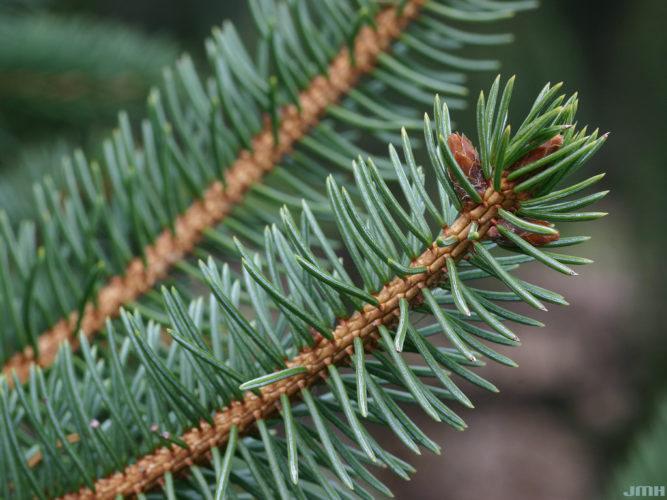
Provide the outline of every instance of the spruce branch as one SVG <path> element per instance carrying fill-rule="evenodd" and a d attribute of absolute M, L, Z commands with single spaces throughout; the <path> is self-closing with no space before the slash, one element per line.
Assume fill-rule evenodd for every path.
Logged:
<path fill-rule="evenodd" d="M 90 163 L 79 150 L 62 164 L 62 186 L 49 178 L 34 186 L 38 221 L 24 221 L 16 227 L 0 209 L 0 292 L 10 299 L 0 302 L 0 318 L 7 326 L 0 342 L 0 356 L 5 376 L 15 369 L 23 382 L 27 379 L 30 361 L 47 368 L 54 361 L 58 343 L 67 339 L 77 349 L 79 326 L 90 337 L 102 330 L 106 316 L 116 317 L 121 304 L 140 307 L 156 316 L 161 315 L 153 286 L 157 280 L 170 280 L 181 271 L 198 274 L 186 257 L 215 249 L 215 256 L 228 256 L 234 248 L 232 233 L 260 246 L 263 238 L 257 229 L 273 219 L 276 205 L 286 202 L 294 207 L 304 195 L 316 211 L 326 210 L 326 198 L 317 190 L 319 179 L 333 171 L 345 182 L 352 180 L 348 158 L 364 151 L 360 137 L 383 143 L 404 124 L 410 130 L 420 127 L 415 104 L 429 102 L 434 91 L 443 94 L 452 107 L 463 106 L 463 72 L 490 67 L 461 57 L 443 58 L 443 51 L 469 44 L 507 44 L 507 36 L 481 35 L 448 27 L 449 21 L 472 23 L 508 18 L 516 10 L 534 8 L 533 2 L 489 3 L 463 2 L 455 8 L 422 8 L 423 0 L 403 1 L 391 4 L 345 0 L 315 8 L 307 0 L 250 2 L 260 37 L 257 57 L 251 59 L 231 24 L 215 30 L 206 45 L 213 76 L 199 76 L 187 54 L 165 71 L 163 89 L 150 92 L 147 118 L 141 125 L 141 145 L 137 144 L 127 114 L 119 114 L 119 127 L 104 144 L 104 161 Z M 376 159 L 381 177 L 391 180 L 395 174 L 389 158 Z M 434 70 L 432 65 L 452 67 L 455 71 Z M 394 106 L 397 97 L 404 105 Z"/>
<path fill-rule="evenodd" d="M 206 45 L 214 75 L 203 82 L 187 57 L 165 73 L 164 102 L 156 91 L 149 98 L 149 120 L 142 124 L 143 150 L 136 146 L 126 116 L 106 146 L 104 170 L 77 155 L 65 168 L 68 198 L 48 182 L 37 187 L 38 233 L 29 221 L 15 230 L 0 213 L 0 309 L 11 329 L 0 341 L 0 359 L 33 344 L 33 358 L 42 357 L 37 331 L 63 317 L 59 346 L 53 344 L 48 369 L 33 363 L 0 377 L 0 498 L 106 498 L 147 494 L 160 485 L 168 498 L 253 496 L 259 498 L 375 498 L 366 488 L 392 495 L 367 467 L 387 467 L 406 480 L 415 469 L 376 442 L 363 424 L 370 422 L 386 426 L 412 451 L 440 449 L 403 410 L 403 403 L 418 405 L 433 419 L 463 430 L 467 425 L 450 406 L 473 404 L 457 385 L 460 378 L 492 392 L 498 389 L 473 370 L 487 359 L 512 367 L 516 364 L 487 344 L 518 345 L 509 322 L 541 327 L 543 323 L 504 307 L 506 302 L 524 302 L 541 311 L 548 304 L 568 304 L 561 295 L 516 278 L 510 271 L 532 260 L 572 277 L 572 266 L 591 261 L 550 251 L 585 241 L 586 237 L 561 238 L 554 222 L 598 219 L 604 213 L 576 211 L 604 197 L 606 191 L 580 197 L 601 175 L 564 188 L 560 185 L 592 156 L 607 138 L 574 126 L 577 98 L 559 95 L 560 85 L 546 85 L 519 127 L 509 126 L 509 108 L 514 78 L 501 89 L 499 76 L 477 102 L 477 144 L 453 131 L 449 110 L 458 100 L 436 98 L 432 117 L 424 116 L 425 169 L 418 164 L 406 130 L 421 128 L 416 110 L 438 90 L 449 97 L 466 93 L 457 75 L 432 68 L 435 63 L 466 70 L 489 68 L 458 57 L 441 57 L 441 49 L 464 43 L 498 43 L 499 37 L 474 35 L 451 28 L 441 20 L 488 21 L 510 17 L 514 9 L 532 8 L 533 1 L 430 0 L 377 3 L 364 0 L 323 1 L 316 10 L 307 1 L 250 0 L 260 39 L 257 61 L 249 57 L 231 26 L 215 31 Z M 358 144 L 368 139 L 389 143 L 388 156 L 365 160 Z M 150 288 L 171 268 L 188 275 L 160 293 Z M 496 279 L 504 292 L 469 283 L 480 278 Z M 429 337 L 443 334 L 449 347 L 436 346 Z M 200 258 L 199 268 L 188 261 L 187 254 Z M 207 298 L 192 295 L 208 287 Z M 232 252 L 235 260 L 217 265 Z M 395 94 L 406 102 L 395 107 Z"/>
<path fill-rule="evenodd" d="M 362 215 L 332 176 L 327 179 L 329 199 L 342 239 L 364 282 L 360 288 L 348 277 L 305 203 L 300 228 L 288 209 L 281 210 L 284 229 L 266 228 L 265 258 L 254 256 L 238 241 L 245 288 L 256 316 L 252 323 L 239 312 L 240 281 L 232 282 L 227 265 L 220 272 L 213 261 L 199 264 L 212 294 L 210 345 L 201 328 L 201 300 L 187 308 L 176 291 L 163 290 L 169 332 L 174 341 L 162 355 L 158 341 L 162 324 L 146 323 L 139 313 L 120 312 L 126 336 L 121 359 L 131 350 L 141 359 L 141 375 L 132 382 L 125 378 L 111 322 L 107 322 L 111 370 L 109 388 L 100 380 L 86 335 L 79 337 L 92 384 L 80 388 L 84 401 L 100 393 L 112 417 L 88 427 L 86 411 L 103 411 L 100 405 L 91 410 L 76 402 L 76 384 L 69 346 L 62 346 L 50 382 L 55 388 L 66 387 L 71 402 L 59 409 L 75 418 L 66 428 L 78 428 L 82 447 L 75 453 L 62 425 L 53 418 L 48 427 L 38 423 L 43 410 L 27 405 L 20 383 L 13 389 L 21 405 L 9 407 L 6 382 L 0 392 L 0 411 L 6 420 L 30 418 L 42 452 L 57 456 L 49 436 L 57 436 L 80 470 L 79 492 L 65 494 L 62 498 L 107 498 L 144 492 L 166 479 L 164 487 L 173 493 L 173 476 L 181 471 L 200 471 L 200 465 L 213 460 L 218 493 L 222 494 L 232 481 L 261 497 L 286 497 L 316 480 L 335 498 L 335 485 L 316 475 L 320 465 L 331 469 L 342 484 L 368 499 L 369 495 L 356 480 L 361 477 L 379 491 L 388 492 L 359 462 L 385 465 L 404 477 L 409 469 L 374 442 L 359 420 L 365 417 L 390 426 L 410 449 L 418 452 L 418 444 L 436 452 L 439 448 L 396 405 L 402 400 L 419 405 L 433 418 L 461 429 L 466 425 L 441 399 L 472 405 L 449 377 L 449 371 L 490 390 L 495 387 L 465 367 L 479 365 L 482 356 L 510 366 L 514 363 L 477 339 L 515 346 L 518 338 L 503 322 L 507 320 L 538 326 L 542 324 L 501 307 L 493 301 L 520 300 L 543 310 L 542 301 L 563 304 L 563 297 L 515 278 L 508 271 L 512 264 L 533 260 L 577 262 L 570 257 L 548 253 L 548 247 L 578 243 L 582 238 L 560 239 L 557 229 L 542 220 L 527 220 L 520 215 L 523 205 L 577 221 L 580 201 L 552 203 L 580 192 L 595 182 L 589 180 L 554 192 L 555 179 L 577 170 L 606 139 L 571 127 L 576 103 L 562 108 L 548 96 L 549 85 L 536 101 L 535 111 L 505 146 L 490 139 L 488 149 L 478 152 L 466 138 L 452 133 L 447 106 L 436 101 L 434 127 L 425 116 L 425 140 L 432 149 L 431 166 L 436 176 L 417 167 L 407 134 L 403 133 L 404 166 L 391 145 L 390 153 L 404 199 L 402 204 L 378 174 L 372 160 L 355 162 L 355 176 L 367 213 Z M 109 449 L 123 457 L 125 446 L 137 447 L 131 435 L 141 436 L 141 448 L 150 450 L 123 468 L 107 459 L 103 469 L 80 460 L 103 445 L 106 434 L 117 437 Z M 21 450 L 10 427 L 0 430 L 8 455 L 14 454 L 13 487 L 42 494 L 35 476 L 21 459 Z M 270 488 L 257 479 L 256 485 L 233 472 L 238 452 L 251 470 L 261 467 L 275 492 L 254 493 L 255 488 Z M 551 172 L 530 190 L 515 191 L 527 179 L 507 180 L 512 174 L 530 163 Z M 491 292 L 470 287 L 465 281 L 490 275 L 504 283 L 510 292 Z M 503 115 L 480 104 L 481 130 L 493 130 Z M 30 387 L 40 386 L 45 412 L 53 415 L 41 370 L 32 368 Z M 514 249 L 518 256 L 496 258 L 491 252 L 494 240 Z M 442 330 L 453 346 L 443 350 L 432 345 L 427 337 Z M 35 461 L 35 473 L 50 478 L 55 464 L 50 460 Z M 408 365 L 398 351 L 419 352 L 426 366 Z M 269 428 L 280 415 L 286 427 L 286 440 L 275 438 Z M 408 316 L 427 313 L 435 324 L 417 329 Z M 331 422 L 360 447 L 344 445 L 326 426 Z M 308 389 L 324 379 L 332 392 L 314 397 Z M 318 239 L 329 263 L 316 257 L 310 233 Z M 220 351 L 220 325 L 224 322 L 227 332 L 226 355 Z M 430 196 L 424 188 L 427 180 L 436 183 L 438 196 Z M 446 389 L 424 385 L 423 378 L 436 378 Z M 434 234 L 425 220 L 426 212 L 439 224 Z M 484 173 L 485 155 L 496 159 Z M 312 417 L 313 428 L 300 421 L 300 416 Z M 519 237 L 524 244 L 511 247 L 512 237 Z M 144 397 L 156 402 L 140 410 Z M 338 372 L 352 363 L 354 374 Z M 128 387 L 142 388 L 137 396 L 130 395 Z M 496 79 L 490 94 L 497 94 L 500 80 Z M 490 331 L 467 322 L 485 322 Z M 457 202 L 445 192 L 446 184 L 455 194 Z M 281 459 L 289 461 L 289 470 L 281 468 Z M 355 311 L 346 314 L 343 300 Z M 270 312 L 281 312 L 274 324 Z M 343 413 L 349 425 L 345 424 L 335 413 Z M 224 461 L 218 447 L 226 445 Z M 121 396 L 131 410 L 119 405 Z M 249 455 L 246 446 L 259 446 Z M 528 244 L 533 255 L 523 256 Z M 116 471 L 103 477 L 99 470 Z M 513 162 L 514 150 L 523 152 Z M 289 292 L 279 288 L 288 282 Z M 493 188 L 500 178 L 500 191 Z"/>
<path fill-rule="evenodd" d="M 377 14 L 371 26 L 363 26 L 348 47 L 343 47 L 325 71 L 328 76 L 316 76 L 306 90 L 299 92 L 296 103 L 286 105 L 281 112 L 281 121 L 275 132 L 273 123 L 267 123 L 262 131 L 251 139 L 250 148 L 242 150 L 237 159 L 226 172 L 224 182 L 215 179 L 200 199 L 195 200 L 184 213 L 176 218 L 172 228 L 164 229 L 152 244 L 143 249 L 142 256 L 131 260 L 122 275 L 113 276 L 97 293 L 96 297 L 86 304 L 81 318 L 79 311 L 74 311 L 36 338 L 38 356 L 31 345 L 12 356 L 3 367 L 3 372 L 7 377 L 15 370 L 22 382 L 27 380 L 31 363 L 35 362 L 42 367 L 49 367 L 55 358 L 60 343 L 67 339 L 75 349 L 77 327 L 89 337 L 99 332 L 104 326 L 107 317 L 116 317 L 122 305 L 135 300 L 152 288 L 157 281 L 165 277 L 171 267 L 192 252 L 206 230 L 215 226 L 237 205 L 241 203 L 246 193 L 292 151 L 294 146 L 320 119 L 328 107 L 337 102 L 362 76 L 371 72 L 376 66 L 378 55 L 389 48 L 392 41 L 399 38 L 407 24 L 418 15 L 424 0 L 410 0 L 399 9 L 393 6 L 386 7 Z"/>
<path fill-rule="evenodd" d="M 435 242 L 409 266 L 413 268 L 425 267 L 427 271 L 398 278 L 387 284 L 375 295 L 378 306 L 367 304 L 360 312 L 340 321 L 332 333 L 332 341 L 321 336 L 314 348 L 307 347 L 297 356 L 286 363 L 288 369 L 304 367 L 306 372 L 261 387 L 261 396 L 248 391 L 242 401 L 233 401 L 230 407 L 215 412 L 212 425 L 204 421 L 178 438 L 188 446 L 162 447 L 125 468 L 123 472 L 95 481 L 95 490 L 83 489 L 76 493 L 65 495 L 62 499 L 113 499 L 118 493 L 124 496 L 146 491 L 156 485 L 166 472 L 176 473 L 206 459 L 211 448 L 225 445 L 232 431 L 242 434 L 254 431 L 257 420 L 267 420 L 279 412 L 281 396 L 299 398 L 302 390 L 328 377 L 327 367 L 331 365 L 349 365 L 355 338 L 359 337 L 368 350 L 377 344 L 378 330 L 381 326 L 392 327 L 398 321 L 399 299 L 406 299 L 412 309 L 424 301 L 422 289 L 435 288 L 447 279 L 447 258 L 458 262 L 470 252 L 473 242 L 468 236 L 472 224 L 478 224 L 478 241 L 484 240 L 489 229 L 495 225 L 494 220 L 500 207 L 509 210 L 516 210 L 520 199 L 513 191 L 513 184 L 504 181 L 500 193 L 488 187 L 480 204 L 473 204 L 450 226 L 443 230 L 441 238 L 454 238 L 456 242 L 441 248 Z"/>

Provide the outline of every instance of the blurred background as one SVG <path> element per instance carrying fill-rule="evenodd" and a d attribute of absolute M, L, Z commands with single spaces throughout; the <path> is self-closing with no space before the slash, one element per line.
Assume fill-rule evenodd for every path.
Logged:
<path fill-rule="evenodd" d="M 578 252 L 597 261 L 573 279 L 523 270 L 523 276 L 565 295 L 572 305 L 538 317 L 548 326 L 522 332 L 523 347 L 505 352 L 521 365 L 517 368 L 486 366 L 482 373 L 499 387 L 501 394 L 488 394 L 467 386 L 476 409 L 460 411 L 470 428 L 462 434 L 440 425 L 430 426 L 417 411 L 413 415 L 443 447 L 442 456 L 410 456 L 397 444 L 390 450 L 414 464 L 418 471 L 408 484 L 388 474 L 384 479 L 399 498 L 442 499 L 576 499 L 619 498 L 631 485 L 667 485 L 667 338 L 661 308 L 665 303 L 665 249 L 667 232 L 662 226 L 667 176 L 667 98 L 663 95 L 667 85 L 667 4 L 664 0 L 620 1 L 544 0 L 540 8 L 488 29 L 512 32 L 517 36 L 512 45 L 483 50 L 479 56 L 500 58 L 504 75 L 518 75 L 512 104 L 515 117 L 525 113 L 544 82 L 565 81 L 565 91 L 580 91 L 579 121 L 612 135 L 584 173 L 608 172 L 602 184 L 612 192 L 594 209 L 610 212 L 601 222 L 589 225 L 593 240 Z M 100 157 L 100 140 L 114 125 L 118 109 L 125 108 L 133 118 L 141 117 L 148 88 L 159 81 L 162 69 L 184 51 L 203 61 L 203 40 L 222 19 L 232 19 L 242 34 L 251 21 L 244 2 L 201 0 L 186 2 L 171 0 L 0 0 L 0 205 L 14 221 L 32 214 L 31 183 L 58 168 L 61 156 L 80 146 L 93 157 Z M 473 95 L 489 86 L 493 73 L 472 74 L 469 83 Z M 474 113 L 464 112 L 456 116 L 459 129 L 475 136 Z"/>

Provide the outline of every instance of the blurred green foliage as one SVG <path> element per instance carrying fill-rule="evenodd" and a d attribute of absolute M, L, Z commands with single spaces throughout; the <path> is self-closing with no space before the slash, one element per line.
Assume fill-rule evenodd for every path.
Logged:
<path fill-rule="evenodd" d="M 14 220 L 31 215 L 31 184 L 59 163 L 62 156 L 68 153 L 68 145 L 95 147 L 97 135 L 114 121 L 119 109 L 126 108 L 131 115 L 142 108 L 148 89 L 159 77 L 163 67 L 173 61 L 177 54 L 176 45 L 166 37 L 148 36 L 117 21 L 100 20 L 94 17 L 50 12 L 32 4 L 53 6 L 55 2 L 33 2 L 6 3 L 0 11 L 0 135 L 0 168 L 3 172 L 3 181 L 0 185 L 0 197 L 3 207 Z"/>
<path fill-rule="evenodd" d="M 39 12 L 19 15 L 0 16 L 0 38 L 3 42 L 0 54 L 0 112 L 11 130 L 20 134 L 27 129 L 34 135 L 35 126 L 51 134 L 59 126 L 84 127 L 92 121 L 114 117 L 120 107 L 132 107 L 143 100 L 148 88 L 159 77 L 162 67 L 172 61 L 176 53 L 174 45 L 162 39 L 147 37 L 121 24 L 97 21 L 91 18 L 65 16 Z"/>
<path fill-rule="evenodd" d="M 611 500 L 621 499 L 625 497 L 624 493 L 634 486 L 662 487 L 667 490 L 665 482 L 667 467 L 667 394 L 663 394 L 658 402 L 656 411 L 649 424 L 638 432 L 628 454 L 627 460 L 616 472 L 608 488 L 607 497 Z M 664 496 L 656 494 L 655 496 Z"/>

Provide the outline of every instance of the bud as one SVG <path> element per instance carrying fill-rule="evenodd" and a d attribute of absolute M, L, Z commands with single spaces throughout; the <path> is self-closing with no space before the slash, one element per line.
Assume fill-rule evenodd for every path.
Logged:
<path fill-rule="evenodd" d="M 551 235 L 545 235 L 535 234 L 518 228 L 512 224 L 502 219 L 500 220 L 494 221 L 496 226 L 498 225 L 502 225 L 529 243 L 534 246 L 541 246 L 559 239 L 559 234 Z M 512 247 L 516 246 L 513 242 L 509 240 L 500 233 L 494 225 L 487 232 L 487 237 L 498 245 Z M 548 226 L 549 223 L 541 220 L 525 218 L 525 220 L 532 223 Z"/>
<path fill-rule="evenodd" d="M 508 168 L 507 171 L 510 172 L 517 169 L 535 162 L 557 151 L 562 146 L 563 140 L 563 136 L 559 134 L 549 140 L 533 149 L 527 153 Z M 529 177 L 535 175 L 549 166 L 549 164 L 547 164 L 515 180 L 515 182 L 519 183 Z"/>
<path fill-rule="evenodd" d="M 472 185 L 479 194 L 483 195 L 487 188 L 488 184 L 484 178 L 481 166 L 481 162 L 477 151 L 465 134 L 451 133 L 447 140 L 448 145 L 456 161 L 470 181 Z M 472 200 L 471 198 L 459 184 L 450 172 L 449 174 L 454 184 L 457 194 L 464 204 Z"/>

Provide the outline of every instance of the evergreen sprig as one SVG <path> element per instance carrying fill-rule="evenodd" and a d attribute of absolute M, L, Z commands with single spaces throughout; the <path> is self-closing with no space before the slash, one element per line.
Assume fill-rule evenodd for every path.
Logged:
<path fill-rule="evenodd" d="M 278 223 L 265 227 L 261 253 L 234 239 L 243 266 L 237 271 L 211 257 L 198 263 L 209 297 L 190 297 L 174 289 L 162 289 L 163 309 L 159 318 L 123 310 L 119 326 L 107 321 L 108 350 L 102 352 L 81 333 L 82 359 L 73 358 L 68 343 L 63 344 L 50 371 L 32 366 L 25 390 L 16 376 L 14 389 L 3 379 L 0 394 L 0 470 L 7 471 L 1 494 L 44 498 L 81 490 L 71 496 L 105 498 L 142 492 L 162 481 L 166 497 L 247 498 L 374 498 L 375 492 L 391 494 L 368 467 L 387 467 L 406 480 L 413 468 L 378 444 L 362 423 L 366 421 L 388 426 L 413 453 L 422 447 L 437 453 L 439 448 L 400 407 L 404 403 L 417 404 L 432 418 L 462 430 L 466 424 L 450 407 L 457 403 L 473 406 L 458 386 L 458 377 L 493 392 L 498 389 L 472 370 L 486 358 L 512 367 L 514 363 L 487 344 L 516 345 L 519 341 L 507 322 L 541 326 L 540 322 L 507 309 L 499 303 L 521 301 L 543 310 L 544 303 L 565 304 L 563 296 L 515 277 L 509 272 L 521 263 L 537 260 L 572 275 L 566 265 L 586 263 L 584 259 L 550 252 L 551 248 L 583 242 L 585 237 L 559 239 L 557 228 L 532 214 L 574 222 L 602 216 L 573 211 L 604 194 L 570 198 L 599 180 L 600 176 L 561 189 L 562 182 L 581 167 L 606 138 L 574 126 L 577 99 L 560 96 L 547 84 L 516 134 L 505 134 L 511 79 L 497 109 L 500 81 L 496 79 L 486 100 L 480 99 L 478 107 L 479 154 L 466 138 L 452 133 L 448 107 L 436 99 L 433 118 L 425 116 L 424 137 L 431 160 L 426 169 L 417 166 L 406 130 L 401 131 L 401 156 L 393 145 L 388 149 L 397 189 L 390 188 L 374 161 L 360 156 L 353 164 L 354 185 L 343 186 L 332 176 L 327 177 L 327 198 L 343 247 L 335 249 L 307 200 L 298 209 L 282 208 Z M 506 291 L 486 290 L 470 282 L 487 276 L 505 284 Z M 437 347 L 429 337 L 443 333 L 451 347 Z M 423 364 L 409 364 L 402 353 L 416 353 Z M 538 166 L 517 177 L 512 174 L 538 162 Z M 509 255 L 497 255 L 498 244 L 512 251 Z M 175 475 L 186 468 L 190 473 L 185 479 Z M 341 255 L 352 261 L 344 267 Z M 172 341 L 161 338 L 166 329 Z M 314 389 L 324 379 L 326 388 Z M 531 218 L 522 214 L 530 206 Z"/>
<path fill-rule="evenodd" d="M 0 211 L 0 320 L 5 327 L 0 342 L 0 360 L 6 361 L 4 374 L 15 368 L 21 381 L 28 378 L 30 361 L 46 367 L 53 362 L 59 341 L 69 337 L 73 349 L 77 344 L 74 333 L 80 328 L 89 336 L 103 329 L 107 316 L 116 316 L 121 305 L 128 302 L 162 320 L 158 295 L 151 288 L 172 266 L 182 273 L 199 275 L 197 268 L 183 259 L 188 254 L 226 256 L 234 253 L 233 233 L 255 248 L 264 240 L 258 228 L 277 221 L 276 207 L 286 202 L 294 209 L 305 196 L 314 214 L 327 218 L 327 200 L 317 188 L 321 179 L 332 171 L 339 183 L 348 184 L 354 176 L 348 159 L 395 138 L 403 125 L 412 130 L 419 126 L 418 105 L 429 104 L 434 91 L 446 97 L 450 108 L 462 107 L 464 72 L 494 67 L 491 61 L 470 61 L 454 53 L 465 44 L 493 45 L 509 41 L 509 37 L 474 33 L 450 25 L 503 20 L 518 10 L 533 7 L 533 2 L 415 0 L 387 3 L 364 0 L 314 1 L 257 0 L 250 2 L 258 34 L 257 55 L 249 55 L 233 26 L 226 23 L 206 41 L 210 72 L 198 74 L 189 55 L 165 71 L 163 86 L 149 93 L 147 117 L 138 131 L 132 128 L 126 115 L 121 113 L 118 128 L 105 143 L 102 162 L 90 161 L 79 151 L 62 166 L 63 191 L 49 178 L 34 188 L 39 220 L 12 224 Z M 390 158 L 377 158 L 374 171 L 384 179 L 397 180 Z M 358 201 L 359 192 L 347 194 Z"/>

